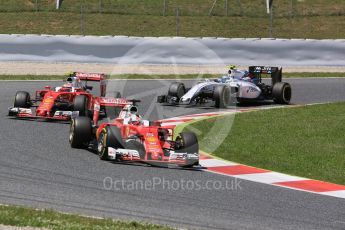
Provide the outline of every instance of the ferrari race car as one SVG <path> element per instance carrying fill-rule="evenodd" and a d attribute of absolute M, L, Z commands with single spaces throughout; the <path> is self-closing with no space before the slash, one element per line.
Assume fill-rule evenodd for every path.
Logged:
<path fill-rule="evenodd" d="M 126 104 L 119 104 L 115 106 L 122 107 L 119 117 L 110 122 L 103 123 L 99 125 L 97 119 L 92 120 L 88 117 L 79 117 L 73 118 L 71 124 L 69 141 L 72 148 L 86 148 L 93 147 L 97 152 L 101 160 L 111 160 L 123 162 L 139 162 L 157 166 L 168 166 L 191 167 L 199 164 L 199 149 L 197 137 L 193 132 L 181 132 L 174 141 L 173 127 L 161 127 L 160 122 L 151 122 L 146 120 L 142 120 L 141 116 L 137 114 L 138 109 L 135 104 L 139 100 L 133 100 Z"/>
<path fill-rule="evenodd" d="M 271 100 L 279 104 L 289 104 L 292 92 L 290 84 L 282 81 L 282 68 L 261 66 L 250 66 L 248 71 L 242 71 L 234 69 L 229 69 L 229 74 L 218 79 L 210 80 L 206 79 L 206 80 L 197 84 L 188 90 L 183 83 L 175 82 L 170 85 L 167 95 L 158 96 L 157 101 L 159 103 L 166 103 L 174 105 L 192 105 L 201 104 L 214 101 L 216 108 L 224 108 L 235 103 L 244 103 Z M 266 84 L 262 82 L 261 74 L 268 74 L 271 78 L 271 84 Z"/>
<path fill-rule="evenodd" d="M 60 87 L 54 87 L 46 86 L 45 89 L 36 91 L 34 99 L 31 99 L 29 93 L 24 91 L 18 91 L 15 96 L 14 106 L 9 108 L 8 116 L 13 116 L 21 118 L 28 118 L 33 119 L 38 118 L 50 120 L 69 120 L 73 117 L 80 116 L 92 116 L 94 107 L 96 104 L 100 106 L 110 106 L 114 103 L 112 98 L 105 97 L 106 95 L 106 83 L 107 85 L 106 75 L 102 74 L 73 72 L 75 73 L 70 74 L 64 84 Z M 94 82 L 99 82 L 99 96 L 95 96 L 89 91 L 93 89 L 93 87 L 88 85 L 89 81 Z M 117 93 L 117 97 L 122 96 Z"/>

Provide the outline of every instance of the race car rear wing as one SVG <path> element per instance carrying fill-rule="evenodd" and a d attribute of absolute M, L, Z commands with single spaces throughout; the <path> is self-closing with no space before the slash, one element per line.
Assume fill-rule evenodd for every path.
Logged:
<path fill-rule="evenodd" d="M 100 118 L 100 113 L 102 109 L 104 110 L 108 110 L 109 112 L 109 107 L 118 108 L 120 114 L 120 110 L 121 112 L 125 106 L 133 104 L 130 101 L 123 98 L 102 97 L 97 97 L 95 101 L 93 106 L 94 106 L 93 122 L 96 126 L 97 125 Z M 116 109 L 114 112 L 116 113 Z M 118 115 L 117 113 L 116 118 Z"/>
<path fill-rule="evenodd" d="M 107 75 L 103 74 L 95 73 L 86 73 L 78 72 L 74 72 L 73 75 L 74 75 L 80 79 L 80 80 L 93 81 L 102 81 L 107 79 Z"/>
<path fill-rule="evenodd" d="M 124 107 L 124 106 L 132 104 L 132 102 L 123 98 L 118 98 L 104 97 L 100 97 L 99 96 L 98 101 L 100 105 L 100 106 L 107 107 Z"/>
<path fill-rule="evenodd" d="M 260 80 L 261 78 L 261 74 L 269 74 L 271 77 L 272 83 L 272 87 L 275 83 L 283 81 L 282 80 L 282 67 L 278 67 L 260 66 L 249 66 L 249 73 L 256 75 Z"/>
<path fill-rule="evenodd" d="M 107 80 L 108 76 L 106 74 L 96 73 L 86 73 L 78 72 L 74 72 L 70 75 L 72 75 L 76 77 L 80 80 L 82 81 L 86 81 L 86 86 L 88 81 L 97 82 L 101 83 L 100 84 L 100 96 L 104 97 L 106 94 L 106 90 Z M 91 87 L 90 89 L 92 89 Z"/>

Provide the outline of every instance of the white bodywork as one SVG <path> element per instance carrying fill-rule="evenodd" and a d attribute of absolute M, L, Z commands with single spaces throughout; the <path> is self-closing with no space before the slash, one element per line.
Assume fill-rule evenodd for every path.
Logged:
<path fill-rule="evenodd" d="M 28 108 L 11 107 L 10 107 L 8 110 L 10 110 L 8 111 L 16 114 L 24 114 L 32 116 L 33 114 L 32 110 Z"/>
<path fill-rule="evenodd" d="M 205 80 L 207 81 L 199 83 L 198 84 L 194 86 L 183 96 L 182 96 L 180 100 L 180 104 L 189 104 L 194 96 L 202 90 L 203 91 L 214 90 L 214 88 L 218 85 L 222 84 L 223 83 L 219 83 L 214 81 Z"/>
<path fill-rule="evenodd" d="M 117 149 L 110 147 L 108 147 L 108 155 L 109 159 L 114 160 L 115 160 L 117 156 L 128 157 L 134 160 L 135 159 L 140 159 L 140 156 L 138 151 L 137 150 L 125 149 Z"/>
<path fill-rule="evenodd" d="M 230 95 L 237 98 L 252 99 L 258 98 L 261 94 L 261 89 L 253 83 L 248 80 L 249 79 L 243 78 L 242 79 L 244 72 L 234 72 L 229 76 L 231 77 L 225 76 L 221 77 L 227 80 L 224 82 L 218 82 L 214 81 L 206 80 L 203 82 L 197 84 L 190 89 L 186 94 L 182 96 L 180 100 L 180 104 L 190 104 L 196 95 L 200 93 L 202 91 L 213 91 L 216 86 L 220 85 L 225 84 L 231 87 L 232 88 L 237 88 L 239 92 L 235 94 L 237 95 Z"/>
<path fill-rule="evenodd" d="M 242 70 L 233 69 L 229 75 L 229 77 L 236 79 L 239 79 L 243 77 L 247 72 L 248 71 Z"/>
<path fill-rule="evenodd" d="M 140 155 L 138 151 L 137 150 L 129 149 L 120 149 L 122 148 L 117 149 L 110 147 L 108 147 L 108 154 L 109 160 L 114 160 L 118 158 L 119 157 L 125 157 L 131 160 L 138 160 L 140 159 Z M 198 153 L 178 153 L 174 151 L 170 151 L 169 160 L 196 160 L 196 162 L 199 158 L 199 157 Z"/>
<path fill-rule="evenodd" d="M 62 89 L 66 89 L 67 92 L 77 92 L 75 91 L 82 89 L 79 87 L 55 87 L 54 91 L 57 92 L 58 92 Z"/>
<path fill-rule="evenodd" d="M 59 116 L 64 116 L 68 117 L 75 118 L 79 116 L 79 111 L 57 111 L 54 113 L 54 117 Z"/>
<path fill-rule="evenodd" d="M 28 108 L 11 107 L 7 110 L 9 110 L 9 112 L 14 114 L 19 115 L 33 116 L 33 112 L 32 109 Z M 79 116 L 79 111 L 55 111 L 53 117 L 66 117 L 75 118 Z"/>
<path fill-rule="evenodd" d="M 199 158 L 199 157 L 198 153 L 176 153 L 175 151 L 171 151 L 170 153 L 169 160 L 198 160 Z"/>
<path fill-rule="evenodd" d="M 229 87 L 236 87 L 238 88 L 238 92 L 237 97 L 240 98 L 254 99 L 259 97 L 261 93 L 261 89 L 258 87 L 253 83 L 248 81 L 231 78 L 232 79 L 228 81 L 225 83 L 231 86 Z"/>

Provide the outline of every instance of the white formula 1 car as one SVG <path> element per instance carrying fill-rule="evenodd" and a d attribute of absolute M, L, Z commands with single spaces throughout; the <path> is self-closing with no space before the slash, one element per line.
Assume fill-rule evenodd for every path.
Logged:
<path fill-rule="evenodd" d="M 290 84 L 282 81 L 282 68 L 277 67 L 255 66 L 250 66 L 249 71 L 229 70 L 229 75 L 213 80 L 206 80 L 197 84 L 188 90 L 183 83 L 175 82 L 170 85 L 167 95 L 158 96 L 157 101 L 159 103 L 166 103 L 174 105 L 194 105 L 206 103 L 214 101 L 215 107 L 220 108 L 224 108 L 234 103 L 246 103 L 271 100 L 279 104 L 289 104 L 291 98 L 292 92 Z M 262 82 L 261 74 L 268 74 L 271 78 L 271 84 L 266 84 Z"/>

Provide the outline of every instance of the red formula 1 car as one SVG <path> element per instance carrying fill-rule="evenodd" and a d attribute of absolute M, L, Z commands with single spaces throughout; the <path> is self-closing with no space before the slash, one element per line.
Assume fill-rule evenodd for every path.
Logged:
<path fill-rule="evenodd" d="M 122 107 L 119 117 L 108 123 L 97 124 L 97 119 L 92 120 L 87 117 L 77 117 L 72 120 L 70 130 L 70 143 L 72 148 L 84 148 L 91 147 L 93 142 L 95 147 L 97 147 L 97 152 L 101 160 L 111 160 L 131 162 L 142 162 L 159 166 L 173 166 L 190 167 L 199 165 L 199 149 L 197 137 L 193 132 L 181 132 L 174 141 L 173 128 L 161 127 L 159 122 L 150 122 L 146 120 L 142 120 L 141 116 L 137 115 L 137 108 L 135 104 L 138 100 L 132 100 L 127 105 L 119 104 L 116 106 Z"/>
<path fill-rule="evenodd" d="M 91 116 L 93 112 L 95 105 L 103 106 L 109 104 L 109 98 L 105 98 L 106 92 L 106 83 L 107 85 L 106 75 L 102 74 L 91 74 L 76 72 L 70 74 L 65 83 L 65 84 L 60 87 L 53 88 L 47 85 L 44 90 L 38 90 L 35 94 L 35 99 L 30 99 L 30 93 L 23 91 L 19 91 L 16 93 L 13 107 L 9 108 L 9 116 L 13 116 L 21 118 L 32 118 L 30 119 L 38 118 L 50 120 L 68 120 L 72 117 L 81 116 Z M 95 96 L 89 91 L 94 88 L 86 83 L 91 82 L 98 82 L 100 91 L 99 96 Z M 111 105 L 114 102 L 110 102 Z"/>

